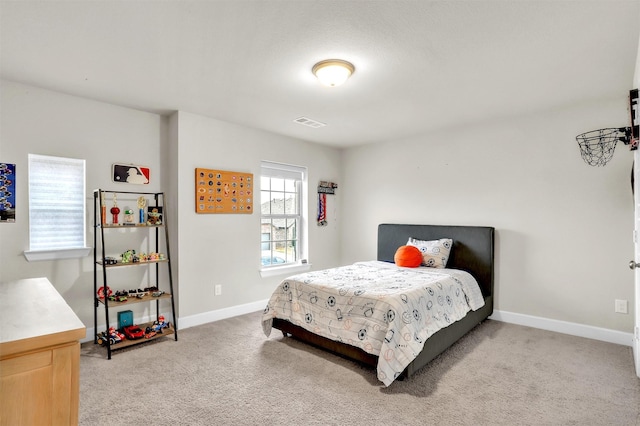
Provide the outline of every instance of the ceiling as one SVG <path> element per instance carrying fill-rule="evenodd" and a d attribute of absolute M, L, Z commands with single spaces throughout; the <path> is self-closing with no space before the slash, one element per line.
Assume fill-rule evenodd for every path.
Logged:
<path fill-rule="evenodd" d="M 340 147 L 388 141 L 426 132 L 575 104 L 625 96 L 631 88 L 638 50 L 640 2 L 611 0 L 591 1 L 391 1 L 272 0 L 184 1 L 0 1 L 0 74 L 1 78 L 132 108 L 164 114 L 182 110 L 309 141 Z M 330 57 L 352 61 L 357 71 L 342 87 L 330 88 L 321 85 L 310 73 L 314 63 Z M 310 128 L 293 122 L 302 116 L 324 123 L 326 127 Z"/>

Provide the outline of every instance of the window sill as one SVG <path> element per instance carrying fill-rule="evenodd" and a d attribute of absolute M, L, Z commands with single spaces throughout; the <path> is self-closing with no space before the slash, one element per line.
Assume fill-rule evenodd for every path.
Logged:
<path fill-rule="evenodd" d="M 280 275 L 288 275 L 300 272 L 308 271 L 312 265 L 308 263 L 297 263 L 297 264 L 282 266 L 264 268 L 260 270 L 261 278 L 270 277 Z"/>
<path fill-rule="evenodd" d="M 88 256 L 91 250 L 90 246 L 83 248 L 66 249 L 44 250 L 30 250 L 23 253 L 27 261 L 31 262 L 35 261 L 56 260 L 74 258 L 79 258 Z"/>

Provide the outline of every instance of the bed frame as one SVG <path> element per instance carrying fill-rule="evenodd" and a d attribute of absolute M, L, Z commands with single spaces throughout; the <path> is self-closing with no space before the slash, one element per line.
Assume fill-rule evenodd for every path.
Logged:
<path fill-rule="evenodd" d="M 471 311 L 462 319 L 435 333 L 427 340 L 421 353 L 405 369 L 402 376 L 409 377 L 444 351 L 468 332 L 492 314 L 493 310 L 494 278 L 494 227 L 387 224 L 380 224 L 378 228 L 378 237 L 377 260 L 393 263 L 397 248 L 407 243 L 409 236 L 421 240 L 432 240 L 450 237 L 454 242 L 446 268 L 465 270 L 472 274 L 480 285 L 486 304 L 478 311 Z M 300 340 L 348 358 L 375 367 L 379 357 L 367 353 L 360 349 L 350 345 L 334 341 L 314 334 L 285 320 L 275 318 L 273 322 L 273 327 L 281 330 L 285 336 L 289 335 Z"/>

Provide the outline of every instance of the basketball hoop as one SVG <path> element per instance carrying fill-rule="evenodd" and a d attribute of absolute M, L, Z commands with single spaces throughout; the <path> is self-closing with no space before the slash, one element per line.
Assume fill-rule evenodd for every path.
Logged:
<path fill-rule="evenodd" d="M 625 145 L 629 145 L 631 138 L 631 127 L 621 128 L 608 128 L 591 131 L 576 136 L 582 157 L 586 163 L 592 166 L 604 166 L 612 158 L 617 142 L 622 141 Z"/>

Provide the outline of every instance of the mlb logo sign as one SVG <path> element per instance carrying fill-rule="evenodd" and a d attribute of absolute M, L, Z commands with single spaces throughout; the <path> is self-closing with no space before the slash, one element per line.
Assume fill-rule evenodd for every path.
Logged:
<path fill-rule="evenodd" d="M 639 142 L 640 136 L 640 113 L 638 103 L 638 89 L 630 90 L 630 103 L 631 125 L 631 140 L 630 145 L 632 150 L 638 149 Z"/>
<path fill-rule="evenodd" d="M 113 164 L 113 170 L 112 179 L 114 182 L 134 184 L 149 184 L 150 178 L 150 170 L 148 167 L 131 164 Z"/>

